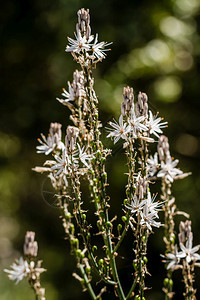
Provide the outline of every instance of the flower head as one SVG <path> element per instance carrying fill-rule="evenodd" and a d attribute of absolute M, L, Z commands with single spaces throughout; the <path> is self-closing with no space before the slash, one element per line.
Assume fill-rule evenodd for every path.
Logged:
<path fill-rule="evenodd" d="M 114 119 L 114 122 L 109 122 L 109 125 L 113 128 L 109 128 L 107 129 L 111 132 L 106 136 L 109 137 L 114 138 L 114 144 L 118 142 L 120 138 L 124 139 L 125 140 L 127 139 L 127 135 L 130 131 L 130 126 L 123 122 L 123 117 L 122 114 L 119 118 L 119 125 Z"/>
<path fill-rule="evenodd" d="M 161 170 L 158 172 L 157 177 L 165 177 L 167 181 L 172 182 L 173 182 L 176 176 L 183 174 L 183 172 L 177 168 L 176 167 L 179 161 L 178 159 L 174 160 L 172 160 L 171 156 L 167 156 L 165 163 L 164 161 L 161 161 Z"/>
<path fill-rule="evenodd" d="M 50 168 L 53 170 L 57 170 L 56 176 L 60 175 L 62 173 L 66 175 L 68 172 L 69 158 L 67 154 L 65 148 L 62 152 L 62 156 L 61 157 L 57 155 L 54 156 L 54 157 L 56 161 L 54 161 L 54 165 Z"/>
<path fill-rule="evenodd" d="M 42 139 L 38 139 L 38 140 L 41 145 L 40 145 L 36 147 L 37 151 L 37 153 L 44 153 L 46 156 L 55 150 L 55 148 L 62 149 L 64 145 L 63 144 L 61 140 L 62 135 L 61 128 L 61 124 L 57 123 L 51 123 L 50 126 L 49 133 L 47 137 L 47 139 L 42 133 L 41 135 Z"/>
<path fill-rule="evenodd" d="M 163 262 L 168 264 L 167 266 L 167 270 L 171 269 L 172 271 L 176 269 L 181 267 L 181 265 L 179 265 L 180 260 L 183 256 L 181 252 L 178 252 L 178 248 L 176 244 L 174 248 L 174 253 L 168 253 L 164 256 L 164 255 L 160 255 L 165 258 L 164 259 Z"/>
<path fill-rule="evenodd" d="M 161 122 L 161 123 L 159 122 L 163 119 L 160 117 L 156 118 L 156 116 L 155 118 L 150 110 L 149 111 L 149 120 L 147 122 L 147 126 L 150 134 L 152 134 L 156 136 L 157 137 L 159 137 L 159 134 L 162 134 L 163 131 L 160 129 L 165 127 L 167 126 L 167 122 Z"/>
<path fill-rule="evenodd" d="M 75 33 L 75 38 L 77 39 L 73 39 L 68 37 L 69 45 L 68 44 L 65 51 L 68 52 L 80 53 L 82 51 L 83 53 L 84 49 L 86 51 L 90 50 L 90 44 L 89 44 L 94 38 L 95 37 L 91 35 L 87 41 L 86 35 L 82 36 L 80 30 L 77 30 L 77 33 Z"/>
<path fill-rule="evenodd" d="M 38 139 L 38 140 L 41 145 L 40 145 L 36 147 L 37 151 L 37 153 L 44 153 L 46 155 L 50 154 L 55 148 L 56 146 L 54 139 L 51 135 L 48 135 L 47 139 L 44 134 L 41 134 L 42 139 Z"/>
<path fill-rule="evenodd" d="M 62 99 L 58 98 L 55 98 L 64 105 L 67 105 L 69 101 L 74 101 L 75 99 L 75 95 L 74 90 L 69 81 L 68 83 L 68 91 L 65 91 L 67 90 L 63 88 L 63 91 L 62 96 L 66 98 Z"/>
<path fill-rule="evenodd" d="M 155 227 L 160 228 L 158 227 L 162 226 L 161 222 L 154 220 L 159 218 L 158 213 L 161 209 L 160 207 L 164 204 L 161 202 L 154 202 L 156 196 L 152 197 L 151 196 L 150 192 L 148 192 L 148 195 L 142 210 L 140 213 L 141 217 L 140 225 L 145 225 L 151 232 L 152 230 L 152 226 Z"/>
<path fill-rule="evenodd" d="M 10 280 L 16 280 L 16 284 L 18 284 L 23 278 L 27 276 L 27 275 L 30 271 L 30 269 L 27 261 L 20 257 L 20 258 L 16 260 L 16 262 L 11 265 L 11 270 L 5 269 L 4 268 L 4 272 L 8 273 L 9 274 L 8 276 Z"/>
<path fill-rule="evenodd" d="M 91 45 L 91 50 L 93 54 L 96 58 L 100 60 L 105 58 L 106 55 L 105 52 L 111 50 L 109 49 L 105 49 L 105 47 L 113 43 L 99 42 L 98 44 L 98 35 L 97 33 L 95 39 L 94 44 Z"/>
<path fill-rule="evenodd" d="M 143 200 L 141 201 L 137 195 L 134 195 L 133 200 L 132 198 L 131 204 L 127 204 L 125 207 L 129 210 L 130 210 L 130 213 L 133 214 L 142 210 L 145 204 L 145 201 Z"/>
<path fill-rule="evenodd" d="M 143 124 L 145 119 L 145 117 L 144 116 L 140 116 L 138 117 L 135 112 L 134 107 L 132 107 L 129 121 L 129 125 L 130 125 L 132 130 L 137 131 L 135 130 L 142 131 L 146 131 L 147 129 L 147 127 Z"/>
<path fill-rule="evenodd" d="M 153 155 L 155 156 L 150 156 L 147 160 L 147 166 L 148 174 L 150 177 L 154 176 L 157 171 L 159 166 L 158 159 L 158 154 L 157 152 Z"/>
<path fill-rule="evenodd" d="M 182 251 L 181 253 L 186 260 L 187 263 L 191 263 L 189 262 L 194 261 L 200 260 L 200 255 L 197 253 L 195 252 L 199 251 L 200 247 L 200 245 L 198 245 L 194 247 L 192 247 L 193 238 L 193 234 L 191 231 L 185 245 L 182 243 L 180 243 L 180 247 Z"/>
<path fill-rule="evenodd" d="M 87 154 L 85 147 L 80 148 L 82 147 L 77 143 L 78 149 L 78 155 L 80 160 L 83 164 L 84 165 L 88 168 L 89 168 L 89 162 L 91 161 L 92 157 L 92 155 L 91 154 Z"/>

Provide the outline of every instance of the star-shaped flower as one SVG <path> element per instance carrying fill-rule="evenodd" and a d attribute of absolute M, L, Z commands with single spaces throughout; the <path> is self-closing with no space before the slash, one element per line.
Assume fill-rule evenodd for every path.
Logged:
<path fill-rule="evenodd" d="M 165 162 L 162 161 L 161 164 L 161 170 L 158 172 L 157 177 L 165 177 L 167 181 L 172 182 L 173 182 L 176 176 L 183 174 L 183 172 L 177 168 L 176 167 L 179 161 L 178 159 L 174 160 L 172 160 L 171 156 L 168 156 Z"/>
<path fill-rule="evenodd" d="M 123 117 L 122 114 L 119 118 L 119 125 L 114 119 L 114 122 L 109 122 L 109 125 L 113 128 L 109 128 L 107 129 L 111 132 L 106 136 L 109 137 L 114 138 L 114 144 L 118 142 L 120 138 L 124 139 L 125 140 L 127 139 L 127 135 L 130 131 L 130 126 L 123 122 Z"/>
<path fill-rule="evenodd" d="M 148 174 L 150 177 L 154 176 L 157 171 L 160 164 L 158 162 L 158 154 L 157 152 L 153 155 L 155 156 L 150 156 L 147 160 L 147 166 Z"/>
<path fill-rule="evenodd" d="M 193 235 L 191 231 L 188 240 L 187 239 L 186 243 L 184 247 L 183 243 L 180 243 L 180 247 L 182 251 L 181 254 L 182 254 L 184 258 L 186 258 L 187 263 L 191 263 L 189 262 L 194 261 L 200 260 L 200 255 L 197 253 L 195 252 L 199 251 L 200 247 L 200 245 L 198 245 L 194 247 L 192 247 L 193 239 Z"/>
<path fill-rule="evenodd" d="M 98 44 L 98 35 L 97 33 L 95 39 L 94 44 L 91 45 L 91 51 L 92 51 L 94 56 L 98 59 L 102 59 L 105 58 L 106 55 L 105 52 L 111 50 L 109 49 L 105 49 L 105 47 L 113 43 L 99 42 Z"/>
<path fill-rule="evenodd" d="M 162 121 L 162 118 L 160 117 L 157 118 L 153 116 L 152 112 L 149 109 L 149 120 L 147 122 L 147 126 L 150 134 L 152 134 L 156 136 L 157 137 L 159 137 L 159 134 L 161 134 L 164 132 L 160 129 L 165 127 L 167 126 L 167 122 L 161 122 L 160 124 L 160 121 Z"/>
<path fill-rule="evenodd" d="M 68 44 L 65 51 L 68 52 L 81 53 L 79 52 L 86 50 L 84 51 L 89 51 L 91 49 L 90 46 L 91 41 L 94 39 L 94 36 L 91 35 L 88 40 L 86 37 L 87 36 L 82 36 L 79 29 L 78 31 L 77 29 L 77 33 L 75 33 L 75 38 L 77 39 L 73 39 L 68 37 L 69 45 Z"/>
<path fill-rule="evenodd" d="M 18 284 L 23 278 L 27 276 L 27 275 L 30 271 L 30 269 L 27 261 L 20 257 L 20 258 L 16 260 L 16 262 L 11 265 L 11 270 L 5 269 L 4 268 L 4 272 L 8 273 L 9 274 L 8 276 L 10 280 L 16 280 L 16 284 Z"/>

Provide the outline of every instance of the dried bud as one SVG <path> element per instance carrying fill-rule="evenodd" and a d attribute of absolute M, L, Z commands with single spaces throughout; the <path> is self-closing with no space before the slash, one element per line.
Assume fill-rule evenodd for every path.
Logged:
<path fill-rule="evenodd" d="M 139 116 L 147 116 L 148 114 L 148 98 L 146 94 L 141 92 L 139 92 L 138 96 L 138 100 L 136 106 L 136 114 Z"/>
<path fill-rule="evenodd" d="M 125 112 L 129 112 L 131 109 L 132 108 L 134 99 L 133 88 L 131 88 L 127 86 L 128 87 L 124 87 L 123 96 L 124 101 L 122 103 L 121 108 L 121 112 L 123 116 L 127 113 Z"/>
<path fill-rule="evenodd" d="M 165 163 L 166 159 L 170 156 L 169 146 L 168 139 L 166 136 L 162 135 L 159 137 L 158 144 L 158 152 L 160 161 L 164 161 Z"/>
<path fill-rule="evenodd" d="M 90 22 L 90 18 L 89 9 L 85 10 L 84 7 L 77 12 L 78 18 L 78 22 L 76 26 L 77 31 L 80 31 L 82 36 L 85 36 L 87 40 L 88 40 L 91 34 Z"/>
<path fill-rule="evenodd" d="M 36 257 L 37 255 L 38 249 L 38 245 L 36 240 L 35 242 L 35 232 L 28 231 L 27 233 L 26 231 L 24 246 L 24 255 L 29 256 L 31 256 Z"/>
<path fill-rule="evenodd" d="M 67 151 L 72 152 L 74 149 L 76 144 L 76 140 L 79 132 L 79 129 L 73 126 L 68 126 L 66 132 L 65 142 L 67 150 Z"/>

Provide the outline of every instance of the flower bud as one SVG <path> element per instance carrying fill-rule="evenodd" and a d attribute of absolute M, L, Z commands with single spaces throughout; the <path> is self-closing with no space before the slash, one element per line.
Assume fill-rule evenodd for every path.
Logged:
<path fill-rule="evenodd" d="M 27 231 L 25 236 L 24 249 L 24 255 L 36 257 L 37 255 L 38 250 L 38 246 L 37 241 L 33 240 L 35 239 L 35 232 Z"/>

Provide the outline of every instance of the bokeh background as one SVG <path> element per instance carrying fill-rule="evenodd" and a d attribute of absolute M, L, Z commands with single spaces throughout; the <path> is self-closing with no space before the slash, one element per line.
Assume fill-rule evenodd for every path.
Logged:
<path fill-rule="evenodd" d="M 173 191 L 179 208 L 186 211 L 190 214 L 193 224 L 195 245 L 200 243 L 199 231 L 200 227 L 200 163 L 199 159 L 200 147 L 200 0 L 161 0 L 157 1 L 137 0 L 110 1 L 100 0 L 33 0 L 8 0 L 1 3 L 1 53 L 0 57 L 2 74 L 0 83 L 1 101 L 0 136 L 0 241 L 0 300 L 30 300 L 34 298 L 27 284 L 22 282 L 16 286 L 8 280 L 2 269 L 9 266 L 13 259 L 20 256 L 26 230 L 34 230 L 39 244 L 39 255 L 43 260 L 48 272 L 42 275 L 42 282 L 46 289 L 48 300 L 64 300 L 89 299 L 88 294 L 82 294 L 80 284 L 70 275 L 76 267 L 68 244 L 64 239 L 64 233 L 59 216 L 59 211 L 53 204 L 54 200 L 49 185 L 44 176 L 34 173 L 30 168 L 42 164 L 43 158 L 35 150 L 40 132 L 47 134 L 50 122 L 61 122 L 64 129 L 68 123 L 69 111 L 54 99 L 60 96 L 61 90 L 72 77 L 73 70 L 77 67 L 70 54 L 64 52 L 67 41 L 66 36 L 73 36 L 77 20 L 76 13 L 80 7 L 90 8 L 92 33 L 99 32 L 99 40 L 113 41 L 112 50 L 105 61 L 99 64 L 95 73 L 95 86 L 100 102 L 100 116 L 104 125 L 112 116 L 119 117 L 123 86 L 129 85 L 134 87 L 135 93 L 142 91 L 148 93 L 150 106 L 153 112 L 158 112 L 170 123 L 165 132 L 169 137 L 172 155 L 180 160 L 180 168 L 185 171 L 191 171 L 193 175 L 174 184 Z M 108 163 L 112 209 L 111 215 L 121 215 L 121 204 L 123 200 L 126 176 L 122 174 L 126 171 L 125 158 L 120 146 L 113 147 L 114 157 Z M 148 278 L 148 285 L 153 287 L 147 294 L 147 299 L 156 300 L 165 298 L 161 292 L 163 267 L 159 255 L 163 251 L 162 230 L 155 230 L 155 234 L 150 238 L 149 271 L 153 276 Z M 126 290 L 131 283 L 131 234 L 119 254 L 119 267 Z M 182 299 L 181 293 L 182 283 L 175 280 L 176 299 Z M 196 286 L 200 285 L 200 275 L 197 270 Z M 105 140 L 103 133 L 103 139 L 106 146 L 113 146 Z M 106 299 L 112 299 L 111 293 Z"/>

